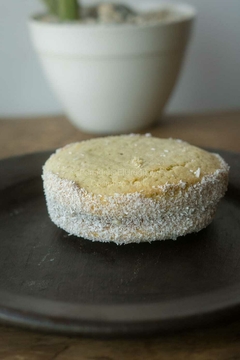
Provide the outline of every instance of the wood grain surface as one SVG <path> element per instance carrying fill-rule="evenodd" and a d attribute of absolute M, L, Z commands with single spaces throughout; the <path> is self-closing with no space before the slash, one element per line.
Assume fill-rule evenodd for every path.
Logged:
<path fill-rule="evenodd" d="M 187 359 L 200 360 L 235 360 L 240 359 L 240 319 L 236 319 L 233 323 L 217 324 L 210 328 L 185 332 L 148 339 L 114 340 L 99 340 L 43 334 L 4 326 L 0 326 L 0 360 L 48 360 L 52 359 L 63 360 L 70 359 L 77 360 L 133 360 L 137 359 L 148 360 L 164 359 L 169 360 L 183 360 Z M 53 117 L 21 119 L 0 119 L 0 158 L 50 149 L 62 146 L 70 142 L 82 140 L 92 137 L 92 135 L 83 133 L 76 129 L 62 116 Z M 158 125 L 144 131 L 160 137 L 170 137 L 179 138 L 200 146 L 230 150 L 240 152 L 240 112 L 220 114 L 184 116 L 174 116 L 164 117 Z"/>
<path fill-rule="evenodd" d="M 51 117 L 20 119 L 0 119 L 0 157 L 2 158 L 15 155 L 57 148 L 71 142 L 78 141 L 91 138 L 93 135 L 84 133 L 78 130 L 74 127 L 62 116 Z M 179 138 L 190 142 L 196 145 L 235 151 L 240 151 L 240 143 L 239 139 L 240 125 L 240 111 L 233 113 L 205 115 L 185 116 L 172 116 L 164 117 L 158 125 L 151 128 L 146 129 L 141 133 L 151 132 L 153 136 Z"/>

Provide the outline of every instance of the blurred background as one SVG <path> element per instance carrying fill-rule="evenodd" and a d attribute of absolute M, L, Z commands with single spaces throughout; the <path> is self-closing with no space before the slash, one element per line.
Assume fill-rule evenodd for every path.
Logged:
<path fill-rule="evenodd" d="M 171 114 L 180 113 L 187 114 L 239 109 L 240 99 L 240 48 L 239 44 L 240 34 L 240 0 L 186 0 L 185 2 L 197 7 L 198 16 L 182 72 L 174 92 L 166 108 L 166 112 Z M 34 13 L 45 9 L 40 0 L 0 0 L 0 63 L 1 67 L 0 74 L 0 117 L 6 117 L 42 115 L 62 113 L 62 108 L 44 77 L 36 55 L 33 50 L 29 37 L 26 23 L 29 16 Z M 82 2 L 88 5 L 95 2 L 90 0 Z M 139 0 L 130 0 L 125 2 L 132 4 Z"/>

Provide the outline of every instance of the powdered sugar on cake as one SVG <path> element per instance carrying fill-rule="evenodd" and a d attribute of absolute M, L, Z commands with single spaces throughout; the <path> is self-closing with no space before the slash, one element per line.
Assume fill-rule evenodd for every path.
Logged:
<path fill-rule="evenodd" d="M 213 155 L 219 159 L 219 168 L 212 174 L 203 176 L 200 180 L 201 169 L 195 170 L 195 175 L 200 181 L 194 184 L 188 184 L 181 179 L 178 184 L 167 183 L 158 187 L 158 192 L 152 196 L 146 196 L 141 192 L 123 194 L 117 193 L 111 196 L 91 193 L 80 187 L 73 181 L 61 178 L 44 167 L 43 172 L 44 189 L 50 217 L 55 224 L 71 234 L 95 241 L 107 242 L 112 241 L 118 244 L 125 244 L 133 242 L 149 242 L 156 240 L 174 239 L 185 234 L 198 231 L 207 226 L 212 221 L 219 200 L 223 197 L 227 187 L 229 167 L 217 153 Z"/>

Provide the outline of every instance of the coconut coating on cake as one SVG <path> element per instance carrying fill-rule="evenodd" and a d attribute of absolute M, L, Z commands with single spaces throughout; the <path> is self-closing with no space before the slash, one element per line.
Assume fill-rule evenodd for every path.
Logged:
<path fill-rule="evenodd" d="M 229 167 L 219 155 L 210 153 L 179 140 L 169 139 L 160 139 L 145 135 L 121 135 L 94 139 L 68 145 L 58 150 L 47 161 L 43 169 L 43 175 L 44 187 L 48 210 L 50 217 L 55 224 L 70 233 L 90 240 L 107 241 L 113 241 L 118 244 L 169 239 L 175 239 L 179 236 L 192 232 L 198 231 L 205 227 L 212 221 L 217 205 L 227 188 Z"/>

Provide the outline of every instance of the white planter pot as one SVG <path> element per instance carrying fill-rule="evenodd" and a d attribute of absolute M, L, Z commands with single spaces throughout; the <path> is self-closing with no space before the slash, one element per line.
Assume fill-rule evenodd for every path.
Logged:
<path fill-rule="evenodd" d="M 88 132 L 97 133 L 117 133 L 133 131 L 146 127 L 158 119 L 170 95 L 176 81 L 182 62 L 195 12 L 193 8 L 188 5 L 178 4 L 173 6 L 175 10 L 183 15 L 178 21 L 153 25 L 132 25 L 122 24 L 107 26 L 95 24 L 91 25 L 76 23 L 51 23 L 40 21 L 41 17 L 35 17 L 30 20 L 30 31 L 34 46 L 40 57 L 42 65 L 53 88 L 60 99 L 70 120 L 78 127 Z M 157 9 L 161 8 L 158 3 Z"/>

